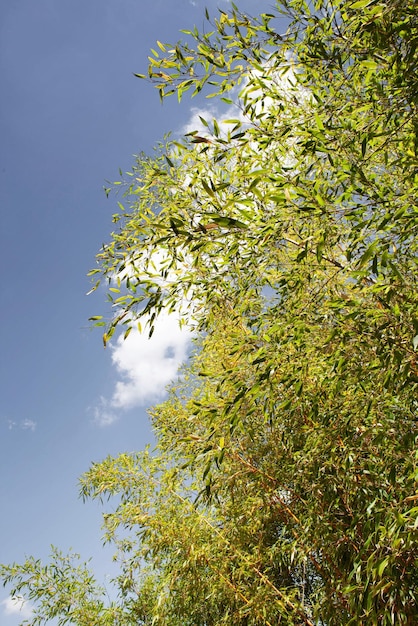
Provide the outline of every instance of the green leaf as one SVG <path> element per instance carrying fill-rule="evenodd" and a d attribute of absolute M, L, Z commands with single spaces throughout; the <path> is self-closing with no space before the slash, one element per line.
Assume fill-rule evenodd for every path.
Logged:
<path fill-rule="evenodd" d="M 372 4 L 373 4 L 374 0 L 358 0 L 349 6 L 351 10 L 363 9 L 367 7 Z"/>
<path fill-rule="evenodd" d="M 215 194 L 211 186 L 209 186 L 207 182 L 206 182 L 203 178 L 201 182 L 204 189 L 210 196 L 215 197 Z"/>

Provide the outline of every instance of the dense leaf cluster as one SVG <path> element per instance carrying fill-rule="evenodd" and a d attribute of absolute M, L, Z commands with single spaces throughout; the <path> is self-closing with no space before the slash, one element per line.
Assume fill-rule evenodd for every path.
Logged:
<path fill-rule="evenodd" d="M 116 497 L 115 509 L 104 517 L 106 538 L 117 545 L 121 566 L 115 602 L 106 607 L 84 584 L 67 599 L 77 569 L 66 575 L 56 554 L 46 569 L 35 561 L 2 569 L 5 579 L 40 602 L 40 615 L 48 618 L 61 614 L 73 624 L 238 625 L 411 625 L 416 623 L 418 571 L 417 409 L 418 357 L 417 272 L 417 9 L 409 0 L 338 2 L 281 1 L 272 13 L 251 19 L 237 10 L 220 11 L 207 32 L 189 31 L 176 47 L 159 43 L 150 60 L 148 76 L 163 97 L 206 91 L 229 110 L 212 120 L 201 118 L 201 128 L 180 140 L 166 140 L 151 158 L 141 154 L 127 178 L 117 231 L 98 256 L 99 266 L 92 273 L 109 282 L 109 296 L 116 314 L 106 325 L 105 344 L 120 326 L 127 335 L 138 322 L 152 329 L 161 311 L 171 311 L 197 330 L 196 352 L 166 402 L 151 412 L 158 443 L 155 453 L 125 454 L 92 466 L 80 482 L 85 498 Z M 46 584 L 52 576 L 61 591 L 52 597 Z"/>

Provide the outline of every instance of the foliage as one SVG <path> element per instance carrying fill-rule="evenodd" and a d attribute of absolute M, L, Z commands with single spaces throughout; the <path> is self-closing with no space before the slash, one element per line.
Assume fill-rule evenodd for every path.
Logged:
<path fill-rule="evenodd" d="M 125 182 L 125 205 L 114 219 L 121 227 L 98 255 L 99 267 L 91 272 L 109 281 L 109 297 L 116 311 L 104 334 L 105 344 L 119 326 L 127 333 L 138 320 L 152 327 L 160 311 L 173 311 L 200 333 L 196 353 L 166 402 L 151 412 L 158 442 L 156 453 L 125 454 L 94 465 L 81 480 L 84 497 L 116 497 L 115 510 L 105 515 L 106 539 L 117 544 L 121 570 L 116 582 L 117 598 L 109 607 L 76 591 L 64 607 L 49 598 L 38 562 L 3 568 L 3 574 L 19 593 L 28 588 L 30 597 L 43 600 L 42 615 L 62 614 L 75 624 L 87 623 L 75 607 L 95 605 L 98 612 L 89 624 L 290 624 L 365 625 L 414 624 L 417 611 L 417 384 L 418 380 L 417 253 L 417 11 L 408 0 L 305 3 L 283 0 L 272 13 L 252 19 L 236 10 L 219 13 L 209 32 L 189 31 L 186 41 L 174 47 L 159 43 L 150 60 L 148 76 L 162 97 L 206 90 L 229 110 L 179 141 L 167 139 L 151 158 L 141 154 Z M 286 19 L 286 34 L 279 33 L 280 15 Z M 65 593 L 67 575 L 58 567 Z"/>

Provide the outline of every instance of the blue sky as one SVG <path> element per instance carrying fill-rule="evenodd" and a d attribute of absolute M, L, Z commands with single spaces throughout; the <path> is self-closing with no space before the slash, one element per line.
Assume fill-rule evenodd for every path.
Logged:
<path fill-rule="evenodd" d="M 175 372 L 175 363 L 187 354 L 188 338 L 164 319 L 151 344 L 142 337 L 131 336 L 130 343 L 103 351 L 100 330 L 90 331 L 88 317 L 106 311 L 103 291 L 86 297 L 90 284 L 85 274 L 94 264 L 94 256 L 112 229 L 111 215 L 117 210 L 115 198 L 106 199 L 103 189 L 106 180 L 117 180 L 119 168 L 130 169 L 134 154 L 149 150 L 169 130 L 179 131 L 192 120 L 195 103 L 187 99 L 179 106 L 174 98 L 160 105 L 157 93 L 149 84 L 133 77 L 133 72 L 145 72 L 149 50 L 157 41 L 176 42 L 181 28 L 201 27 L 205 5 L 213 13 L 228 6 L 227 0 L 155 0 L 146 3 L 139 0 L 1 0 L 0 5 L 0 68 L 2 91 L 0 103 L 0 193 L 1 225 L 0 268 L 2 276 L 0 339 L 1 351 L 0 442 L 0 562 L 20 561 L 29 554 L 46 559 L 51 544 L 76 550 L 91 561 L 100 579 L 109 571 L 110 552 L 102 549 L 100 508 L 93 503 L 83 504 L 78 497 L 78 477 L 92 462 L 120 452 L 139 449 L 152 440 L 145 409 L 162 396 L 166 382 Z M 11 626 L 23 619 L 7 601 L 7 590 L 0 589 L 0 624 Z M 252 13 L 270 8 L 270 1 L 243 0 L 237 4 Z"/>

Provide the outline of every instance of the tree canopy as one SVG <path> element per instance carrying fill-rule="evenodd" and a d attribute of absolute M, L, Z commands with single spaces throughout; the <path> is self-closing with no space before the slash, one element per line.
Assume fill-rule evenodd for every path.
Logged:
<path fill-rule="evenodd" d="M 150 57 L 148 74 L 137 74 L 155 84 L 161 98 L 203 93 L 225 107 L 216 119 L 202 115 L 199 128 L 180 139 L 166 138 L 151 156 L 140 155 L 124 180 L 117 182 L 123 196 L 111 241 L 98 253 L 97 284 L 107 280 L 114 313 L 108 322 L 95 315 L 92 320 L 105 327 L 105 345 L 118 328 L 127 335 L 138 323 L 150 333 L 160 312 L 171 312 L 196 330 L 196 347 L 167 401 L 150 411 L 157 439 L 156 450 L 121 455 L 93 465 L 80 481 L 83 496 L 117 502 L 104 517 L 105 539 L 115 544 L 121 564 L 112 602 L 106 604 L 87 569 L 55 551 L 48 566 L 30 558 L 24 565 L 2 566 L 0 571 L 13 590 L 39 602 L 33 625 L 58 615 L 60 624 L 243 625 L 413 625 L 417 614 L 418 453 L 417 448 L 418 319 L 417 310 L 417 77 L 418 11 L 410 0 L 336 2 L 285 0 L 255 19 L 234 8 L 207 19 L 208 31 L 184 31 L 184 39 L 175 46 L 160 43 Z"/>

